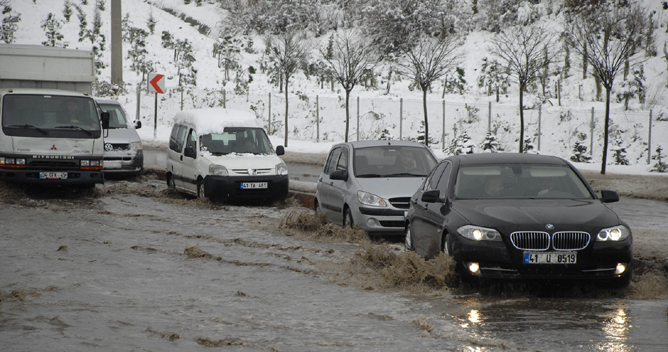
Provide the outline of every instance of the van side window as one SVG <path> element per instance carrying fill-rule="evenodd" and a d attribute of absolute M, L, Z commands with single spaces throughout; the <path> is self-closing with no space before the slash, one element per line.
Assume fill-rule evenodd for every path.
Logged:
<path fill-rule="evenodd" d="M 175 125 L 172 130 L 170 137 L 169 148 L 176 152 L 181 152 L 183 148 L 184 143 L 187 130 L 186 126 L 179 125 Z"/>
<path fill-rule="evenodd" d="M 197 138 L 196 131 L 192 129 L 190 129 L 187 140 L 186 144 L 186 148 L 192 148 L 192 149 L 195 153 L 195 158 L 197 154 Z"/>

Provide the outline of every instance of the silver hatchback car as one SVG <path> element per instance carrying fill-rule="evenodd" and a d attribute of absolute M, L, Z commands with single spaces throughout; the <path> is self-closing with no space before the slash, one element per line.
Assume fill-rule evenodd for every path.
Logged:
<path fill-rule="evenodd" d="M 316 211 L 322 212 L 326 221 L 346 226 L 356 225 L 365 230 L 370 235 L 404 235 L 404 212 L 408 210 L 410 199 L 438 161 L 431 150 L 422 144 L 414 142 L 377 140 L 379 141 L 361 141 L 336 144 L 331 149 L 317 184 L 315 203 Z"/>

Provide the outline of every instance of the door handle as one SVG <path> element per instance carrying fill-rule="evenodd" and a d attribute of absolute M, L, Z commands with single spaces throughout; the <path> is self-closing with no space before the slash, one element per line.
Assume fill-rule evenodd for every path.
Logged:
<path fill-rule="evenodd" d="M 180 155 L 180 161 L 184 160 L 183 159 L 183 155 Z"/>

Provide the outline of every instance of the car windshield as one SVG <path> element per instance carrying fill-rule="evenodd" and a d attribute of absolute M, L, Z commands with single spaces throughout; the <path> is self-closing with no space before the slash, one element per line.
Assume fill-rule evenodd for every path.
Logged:
<path fill-rule="evenodd" d="M 433 155 L 424 147 L 396 146 L 376 146 L 376 147 L 355 148 L 353 165 L 355 176 L 361 178 L 386 177 L 423 177 L 428 175 L 437 162 Z"/>
<path fill-rule="evenodd" d="M 200 150 L 219 156 L 231 154 L 247 154 L 264 155 L 273 153 L 273 149 L 270 142 L 262 128 L 236 127 L 226 127 L 222 133 L 211 133 L 200 136 Z"/>
<path fill-rule="evenodd" d="M 587 187 L 572 169 L 566 166 L 552 165 L 506 164 L 502 165 L 465 167 L 459 169 L 455 183 L 455 199 L 483 199 L 518 198 L 531 199 L 535 198 L 572 199 L 593 198 Z"/>
<path fill-rule="evenodd" d="M 110 116 L 109 121 L 109 129 L 124 129 L 128 128 L 127 120 L 124 112 L 120 105 L 110 104 L 99 104 L 101 109 L 105 111 L 109 112 Z"/>

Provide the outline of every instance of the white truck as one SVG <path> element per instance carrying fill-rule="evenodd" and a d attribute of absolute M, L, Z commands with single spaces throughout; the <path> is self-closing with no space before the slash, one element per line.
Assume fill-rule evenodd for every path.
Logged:
<path fill-rule="evenodd" d="M 89 51 L 25 45 L 1 44 L 0 52 L 0 180 L 15 182 L 40 184 L 90 186 L 103 182 L 104 129 L 108 128 L 109 114 L 102 111 L 90 94 L 95 77 L 93 53 Z"/>

